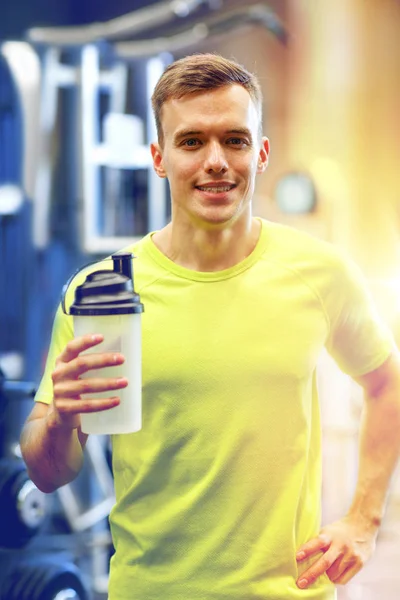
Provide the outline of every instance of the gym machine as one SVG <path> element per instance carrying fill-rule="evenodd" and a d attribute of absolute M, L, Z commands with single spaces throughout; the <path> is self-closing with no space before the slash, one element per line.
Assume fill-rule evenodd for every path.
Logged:
<path fill-rule="evenodd" d="M 18 440 L 22 425 L 30 409 L 35 390 L 31 383 L 6 381 L 0 370 L 0 430 L 1 434 L 0 485 L 0 600 L 89 600 L 89 584 L 84 579 L 77 565 L 72 546 L 68 551 L 66 544 L 55 545 L 50 534 L 51 498 L 40 491 L 29 478 L 21 456 Z"/>

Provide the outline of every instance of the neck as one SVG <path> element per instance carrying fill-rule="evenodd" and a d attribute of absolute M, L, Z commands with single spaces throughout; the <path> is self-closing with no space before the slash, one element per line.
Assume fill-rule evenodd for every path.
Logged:
<path fill-rule="evenodd" d="M 153 241 L 160 251 L 175 263 L 192 270 L 207 272 L 218 271 L 232 267 L 246 258 L 254 249 L 259 238 L 261 225 L 257 219 L 250 217 L 247 221 L 239 221 L 226 228 L 200 228 L 189 223 L 183 224 L 171 222 L 164 228 L 153 235 Z"/>

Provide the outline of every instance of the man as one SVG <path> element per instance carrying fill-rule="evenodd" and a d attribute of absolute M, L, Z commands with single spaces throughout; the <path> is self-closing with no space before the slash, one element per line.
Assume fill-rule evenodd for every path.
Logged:
<path fill-rule="evenodd" d="M 153 100 L 159 142 L 150 145 L 156 174 L 169 180 L 172 204 L 171 223 L 130 248 L 135 254 L 135 286 L 146 308 L 143 318 L 143 430 L 137 434 L 113 436 L 113 463 L 117 503 L 109 517 L 116 551 L 110 565 L 110 600 L 171 600 L 334 599 L 336 583 L 347 583 L 372 554 L 390 480 L 397 461 L 400 442 L 400 366 L 391 336 L 376 316 L 357 269 L 343 259 L 332 246 L 293 229 L 252 217 L 251 204 L 256 176 L 266 170 L 270 143 L 261 134 L 261 92 L 256 78 L 239 65 L 216 55 L 187 56 L 168 67 L 156 87 Z M 128 385 L 127 379 L 79 379 L 82 372 L 124 361 L 120 355 L 95 354 L 101 337 L 91 336 L 74 339 L 71 319 L 58 310 L 46 370 L 20 443 L 31 477 L 43 491 L 51 491 L 74 478 L 81 466 L 86 437 L 80 430 L 80 413 L 110 409 L 118 403 L 118 390 Z M 326 346 L 340 366 L 364 387 L 366 398 L 361 438 L 359 475 L 354 501 L 343 519 L 320 530 L 320 425 L 315 373 L 318 356 Z M 109 399 L 86 400 L 81 393 L 111 390 Z M 80 354 L 92 346 L 93 354 Z"/>

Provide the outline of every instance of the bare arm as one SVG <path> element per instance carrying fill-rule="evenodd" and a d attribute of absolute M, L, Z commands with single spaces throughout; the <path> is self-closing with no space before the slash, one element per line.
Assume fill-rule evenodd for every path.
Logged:
<path fill-rule="evenodd" d="M 396 466 L 400 452 L 400 361 L 398 353 L 394 353 L 379 369 L 358 379 L 365 391 L 365 404 L 360 437 L 359 468 L 358 479 L 355 494 L 349 513 L 365 520 L 366 525 L 376 529 L 380 524 L 384 514 L 387 495 L 392 475 Z"/>
<path fill-rule="evenodd" d="M 119 398 L 115 396 L 107 398 L 85 398 L 81 395 L 125 388 L 128 383 L 126 379 L 100 378 L 81 379 L 80 375 L 90 370 L 120 364 L 125 360 L 121 354 L 80 354 L 85 350 L 100 343 L 103 337 L 89 336 L 77 338 L 69 342 L 57 360 L 52 376 L 53 386 L 53 402 L 49 405 L 37 401 L 26 422 L 21 435 L 21 450 L 31 479 L 43 492 L 51 492 L 74 479 L 81 469 L 83 462 L 83 450 L 88 436 L 82 433 L 80 427 L 80 414 L 111 409 L 119 403 Z"/>
<path fill-rule="evenodd" d="M 79 472 L 83 463 L 83 450 L 87 437 L 76 429 L 58 427 L 55 422 L 53 406 L 42 403 L 37 401 L 24 426 L 21 437 L 21 448 L 23 457 L 27 466 L 29 476 L 39 489 L 48 493 L 73 480 Z"/>
<path fill-rule="evenodd" d="M 391 357 L 380 367 L 374 371 L 357 379 L 358 383 L 365 389 L 365 403 L 360 434 L 359 467 L 356 489 L 351 506 L 346 516 L 334 523 L 323 528 L 320 535 L 299 548 L 297 557 L 299 561 L 322 552 L 324 553 L 300 577 L 298 583 L 299 587 L 307 587 L 325 572 L 334 583 L 345 584 L 360 570 L 373 553 L 380 524 L 384 513 L 389 487 L 400 453 L 400 361 L 398 352 L 394 351 Z"/>

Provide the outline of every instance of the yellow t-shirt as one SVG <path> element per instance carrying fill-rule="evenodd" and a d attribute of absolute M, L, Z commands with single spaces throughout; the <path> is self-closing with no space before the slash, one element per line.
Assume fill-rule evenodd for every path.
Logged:
<path fill-rule="evenodd" d="M 155 247 L 150 234 L 133 247 L 135 288 L 145 306 L 143 317 L 143 428 L 139 433 L 113 436 L 113 464 L 117 502 L 109 517 L 116 551 L 111 561 L 109 600 L 333 600 L 336 590 L 325 575 L 307 590 L 298 589 L 295 582 L 299 574 L 295 558 L 296 549 L 320 530 L 321 451 L 320 419 L 315 374 L 317 361 L 323 348 L 327 347 L 343 370 L 356 377 L 382 365 L 392 349 L 392 337 L 377 317 L 357 268 L 343 259 L 334 247 L 291 228 L 263 221 L 260 239 L 252 254 L 232 268 L 217 272 L 195 272 L 174 264 Z M 46 371 L 35 399 L 51 402 L 51 371 L 55 359 L 73 334 L 72 320 L 58 311 Z"/>

